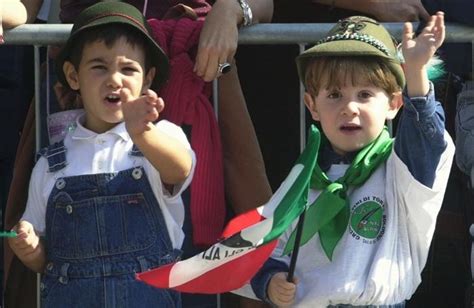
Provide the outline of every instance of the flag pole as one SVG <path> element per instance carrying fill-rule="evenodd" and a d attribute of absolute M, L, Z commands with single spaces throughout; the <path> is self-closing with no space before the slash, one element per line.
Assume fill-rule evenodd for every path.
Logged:
<path fill-rule="evenodd" d="M 288 282 L 293 282 L 295 268 L 298 255 L 304 223 L 305 218 L 306 208 L 299 217 L 295 239 L 293 250 L 291 257 L 287 279 Z"/>

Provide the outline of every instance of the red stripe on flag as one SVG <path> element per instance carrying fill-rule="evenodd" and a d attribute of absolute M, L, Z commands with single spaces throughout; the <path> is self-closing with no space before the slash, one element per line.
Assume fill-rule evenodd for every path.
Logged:
<path fill-rule="evenodd" d="M 252 251 L 243 256 L 221 265 L 190 281 L 175 288 L 174 289 L 181 292 L 193 293 L 214 294 L 228 292 L 240 288 L 252 278 L 262 266 L 265 261 L 267 260 L 277 244 L 277 239 Z"/>
<path fill-rule="evenodd" d="M 256 249 L 240 257 L 221 265 L 217 264 L 215 268 L 204 273 L 198 277 L 183 284 L 175 287 L 173 289 L 181 292 L 207 294 L 215 294 L 228 292 L 240 288 L 254 276 L 273 251 L 277 244 L 277 239 L 265 245 L 260 246 Z M 167 281 L 165 285 L 163 280 L 168 280 L 170 269 L 174 264 L 170 264 L 165 267 L 162 267 L 136 275 L 138 279 L 158 288 L 167 288 Z"/>
<path fill-rule="evenodd" d="M 176 262 L 161 266 L 158 268 L 150 270 L 146 272 L 138 273 L 134 276 L 137 280 L 142 281 L 153 286 L 157 288 L 163 288 L 167 289 L 171 287 L 169 287 L 169 279 L 172 268 Z"/>
<path fill-rule="evenodd" d="M 265 219 L 256 209 L 254 209 L 237 216 L 230 221 L 226 226 L 221 236 L 222 239 L 230 237 L 236 233 L 242 230 L 247 227 L 255 224 Z"/>

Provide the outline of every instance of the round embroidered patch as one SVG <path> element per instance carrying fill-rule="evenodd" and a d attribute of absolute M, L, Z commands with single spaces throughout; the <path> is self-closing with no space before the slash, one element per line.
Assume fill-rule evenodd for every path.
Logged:
<path fill-rule="evenodd" d="M 351 217 L 350 224 L 353 232 L 362 237 L 368 239 L 376 239 L 379 235 L 382 229 L 383 225 L 383 218 L 384 214 L 383 207 L 378 203 L 374 201 L 368 201 L 361 204 L 353 210 Z"/>

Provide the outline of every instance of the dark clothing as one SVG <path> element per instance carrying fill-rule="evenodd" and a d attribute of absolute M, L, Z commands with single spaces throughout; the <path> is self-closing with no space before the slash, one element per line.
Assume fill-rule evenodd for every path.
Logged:
<path fill-rule="evenodd" d="M 205 0 L 167 0 L 163 1 L 149 0 L 129 0 L 125 2 L 133 5 L 143 13 L 145 2 L 147 2 L 147 7 L 144 15 L 148 18 L 155 18 L 162 19 L 166 12 L 172 7 L 178 4 L 183 4 L 194 9 L 194 10 L 199 17 L 204 17 L 209 11 L 211 7 Z M 60 20 L 64 23 L 73 23 L 76 17 L 81 11 L 95 3 L 100 2 L 96 0 L 83 0 L 79 1 L 75 0 L 61 0 L 60 5 Z"/>

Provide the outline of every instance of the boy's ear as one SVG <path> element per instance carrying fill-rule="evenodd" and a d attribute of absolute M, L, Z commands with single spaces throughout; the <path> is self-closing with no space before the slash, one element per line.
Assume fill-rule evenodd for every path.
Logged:
<path fill-rule="evenodd" d="M 403 100 L 402 93 L 400 92 L 395 92 L 390 102 L 389 103 L 389 108 L 388 110 L 386 119 L 389 120 L 393 120 L 402 106 L 403 106 Z"/>
<path fill-rule="evenodd" d="M 144 80 L 143 84 L 142 91 L 148 90 L 150 88 L 153 81 L 156 73 L 156 69 L 155 67 L 151 67 L 148 72 L 147 72 L 145 77 Z"/>
<path fill-rule="evenodd" d="M 71 89 L 75 90 L 79 90 L 79 84 L 77 71 L 72 63 L 68 61 L 65 61 L 63 65 L 63 71 L 66 79 Z"/>
<path fill-rule="evenodd" d="M 305 92 L 304 97 L 304 102 L 310 113 L 314 121 L 319 121 L 319 114 L 316 107 L 316 103 L 311 94 L 307 92 Z"/>

